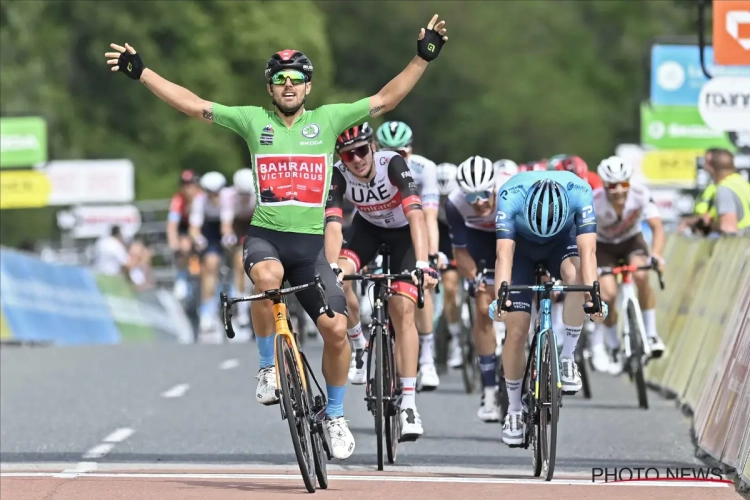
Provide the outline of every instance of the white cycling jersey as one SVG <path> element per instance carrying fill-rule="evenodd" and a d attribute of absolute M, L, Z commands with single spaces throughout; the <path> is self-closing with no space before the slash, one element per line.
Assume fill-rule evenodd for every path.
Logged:
<path fill-rule="evenodd" d="M 369 183 L 353 175 L 341 161 L 337 162 L 333 171 L 329 196 L 326 208 L 326 221 L 341 219 L 344 198 L 353 203 L 361 216 L 373 225 L 385 228 L 399 228 L 408 225 L 406 214 L 412 209 L 422 207 L 419 193 L 412 173 L 404 160 L 397 153 L 388 151 L 379 151 L 374 154 L 373 167 L 376 171 L 373 179 Z"/>
<path fill-rule="evenodd" d="M 496 227 L 495 223 L 496 213 L 493 209 L 489 215 L 483 217 L 477 215 L 471 205 L 466 199 L 464 193 L 460 187 L 456 187 L 448 196 L 446 203 L 446 212 L 450 212 L 457 211 L 463 220 L 466 227 L 488 232 L 495 231 Z M 496 197 L 500 188 L 510 177 L 505 175 L 498 178 L 494 189 Z M 448 220 L 450 220 L 450 213 L 446 213 Z"/>
<path fill-rule="evenodd" d="M 436 164 L 423 156 L 411 154 L 406 162 L 411 170 L 419 192 L 422 202 L 424 208 L 438 209 L 440 200 L 439 186 L 438 181 Z"/>
<path fill-rule="evenodd" d="M 602 188 L 596 189 L 594 193 L 594 206 L 597 222 L 597 241 L 609 244 L 616 244 L 634 237 L 642 232 L 642 221 L 659 216 L 658 208 L 651 198 L 648 188 L 642 184 L 631 183 L 622 213 L 619 217 L 608 199 L 606 191 Z"/>
<path fill-rule="evenodd" d="M 240 220 L 248 220 L 252 218 L 256 205 L 256 196 L 254 191 L 250 194 L 244 194 L 237 191 L 235 187 L 225 188 L 228 192 L 227 196 L 231 199 L 231 204 L 233 211 L 233 218 Z"/>
<path fill-rule="evenodd" d="M 234 218 L 234 200 L 230 188 L 225 188 L 220 191 L 218 199 L 216 203 L 212 203 L 208 195 L 204 191 L 195 196 L 191 205 L 189 221 L 190 225 L 200 227 L 205 223 L 232 222 Z"/>

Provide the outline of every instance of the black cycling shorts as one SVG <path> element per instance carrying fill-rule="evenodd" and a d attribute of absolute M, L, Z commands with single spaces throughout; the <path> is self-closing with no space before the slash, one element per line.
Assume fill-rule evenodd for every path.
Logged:
<path fill-rule="evenodd" d="M 408 273 L 414 270 L 416 266 L 416 261 L 409 225 L 399 228 L 383 228 L 370 223 L 358 213 L 354 216 L 351 224 L 344 234 L 344 242 L 341 256 L 353 262 L 357 271 L 374 259 L 378 253 L 380 245 L 384 244 L 389 247 L 390 263 L 390 268 L 389 272 L 395 274 L 404 272 Z M 391 286 L 398 294 L 406 296 L 416 301 L 417 297 L 417 288 L 413 283 L 401 282 L 393 282 Z"/>
<path fill-rule="evenodd" d="M 246 236 L 243 247 L 243 263 L 248 276 L 254 264 L 267 260 L 275 260 L 281 263 L 284 268 L 285 278 L 291 286 L 300 286 L 314 281 L 316 273 L 321 276 L 329 306 L 336 313 L 347 315 L 346 300 L 342 286 L 338 281 L 324 254 L 324 242 L 323 235 L 292 233 L 283 232 L 252 226 Z M 296 294 L 297 299 L 310 317 L 315 321 L 324 313 L 324 305 L 321 301 L 318 292 L 315 288 L 309 288 Z"/>
<path fill-rule="evenodd" d="M 450 262 L 444 271 L 457 269 L 456 268 L 453 258 L 453 249 L 450 234 L 450 229 L 447 224 L 439 220 L 438 222 L 439 236 L 439 251 L 446 255 Z"/>

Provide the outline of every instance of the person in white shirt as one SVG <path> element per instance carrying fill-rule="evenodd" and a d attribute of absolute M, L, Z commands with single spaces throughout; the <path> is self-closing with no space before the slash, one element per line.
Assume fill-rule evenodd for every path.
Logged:
<path fill-rule="evenodd" d="M 95 247 L 94 266 L 96 272 L 105 275 L 113 276 L 126 274 L 130 266 L 130 258 L 119 226 L 113 226 L 110 231 L 110 235 L 101 237 L 96 243 Z"/>

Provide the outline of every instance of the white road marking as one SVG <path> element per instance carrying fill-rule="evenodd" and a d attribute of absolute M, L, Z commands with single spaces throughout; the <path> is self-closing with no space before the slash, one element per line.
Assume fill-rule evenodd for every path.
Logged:
<path fill-rule="evenodd" d="M 167 398 L 175 398 L 182 397 L 188 390 L 190 386 L 189 384 L 178 384 L 161 394 L 162 397 Z"/>
<path fill-rule="evenodd" d="M 73 478 L 77 477 L 77 474 L 82 473 L 96 471 L 97 469 L 97 462 L 78 462 L 74 468 L 65 469 L 60 474 L 54 474 L 54 477 L 61 478 Z"/>
<path fill-rule="evenodd" d="M 84 459 L 91 459 L 100 458 L 107 454 L 113 449 L 114 445 L 113 443 L 102 443 L 96 446 L 95 446 L 82 455 Z"/>
<path fill-rule="evenodd" d="M 230 359 L 223 361 L 218 367 L 222 370 L 226 370 L 233 369 L 239 366 L 239 361 L 236 359 Z"/>
<path fill-rule="evenodd" d="M 106 437 L 105 436 L 104 443 L 117 443 L 123 441 L 131 436 L 134 432 L 134 430 L 129 428 L 119 428 Z"/>
<path fill-rule="evenodd" d="M 586 479 L 554 479 L 548 482 L 532 478 L 525 479 L 517 478 L 482 478 L 460 477 L 418 476 L 382 476 L 375 474 L 371 475 L 329 475 L 329 480 L 337 481 L 408 482 L 473 484 L 512 484 L 537 485 L 604 486 L 614 487 L 621 486 L 633 486 L 707 488 L 721 488 L 730 487 L 728 483 L 710 482 L 694 482 L 660 481 L 609 483 L 598 482 L 594 483 Z M 232 474 L 168 473 L 98 473 L 80 472 L 69 474 L 75 477 L 104 478 L 176 479 L 222 479 L 239 480 L 244 479 L 286 481 L 299 481 L 299 477 L 295 475 L 279 474 Z M 57 477 L 61 473 L 39 472 L 20 472 L 12 473 L 2 472 L 0 477 Z"/>

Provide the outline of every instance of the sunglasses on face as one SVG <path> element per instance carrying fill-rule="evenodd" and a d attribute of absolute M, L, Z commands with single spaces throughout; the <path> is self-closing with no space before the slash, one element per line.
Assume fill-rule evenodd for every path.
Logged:
<path fill-rule="evenodd" d="M 365 144 L 351 150 L 339 152 L 339 155 L 344 162 L 349 162 L 354 161 L 355 157 L 364 158 L 368 155 L 371 149 L 369 144 Z"/>
<path fill-rule="evenodd" d="M 307 76 L 303 73 L 299 71 L 295 70 L 283 70 L 274 74 L 271 78 L 271 83 L 274 85 L 285 85 L 288 78 L 294 86 L 299 85 L 307 82 Z"/>
<path fill-rule="evenodd" d="M 469 204 L 473 204 L 482 201 L 487 201 L 491 197 L 492 193 L 489 191 L 481 191 L 483 192 L 471 193 L 465 193 L 464 196 L 466 200 Z"/>
<path fill-rule="evenodd" d="M 609 191 L 627 190 L 630 186 L 630 182 L 628 181 L 623 181 L 625 182 L 611 183 L 606 184 L 606 189 Z"/>

